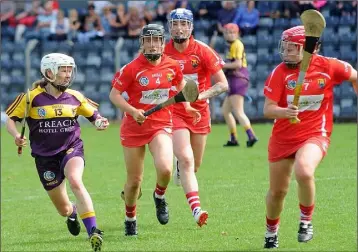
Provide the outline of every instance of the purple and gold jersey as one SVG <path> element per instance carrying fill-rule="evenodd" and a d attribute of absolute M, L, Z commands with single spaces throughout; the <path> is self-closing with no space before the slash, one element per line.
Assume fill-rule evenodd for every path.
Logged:
<path fill-rule="evenodd" d="M 238 39 L 235 40 L 235 41 L 230 44 L 228 50 L 226 54 L 225 62 L 233 62 L 236 60 L 241 60 L 242 64 L 242 67 L 237 69 L 227 69 L 226 68 L 225 73 L 227 77 L 234 77 L 243 78 L 248 80 L 249 76 L 247 68 L 247 63 L 245 51 L 243 43 Z"/>
<path fill-rule="evenodd" d="M 66 149 L 72 144 L 80 139 L 80 126 L 77 119 L 80 114 L 85 117 L 91 122 L 95 120 L 98 113 L 97 109 L 98 105 L 84 96 L 79 92 L 74 90 L 68 89 L 57 98 L 54 97 L 47 93 L 43 87 L 39 86 L 30 91 L 30 108 L 27 120 L 29 130 L 29 139 L 33 155 L 48 156 L 52 156 Z M 9 107 L 5 112 L 13 121 L 21 121 L 24 117 L 26 106 L 26 94 L 20 94 Z"/>

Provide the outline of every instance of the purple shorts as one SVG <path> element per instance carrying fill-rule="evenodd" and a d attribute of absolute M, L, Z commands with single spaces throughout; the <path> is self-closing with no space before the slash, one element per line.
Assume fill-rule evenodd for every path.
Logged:
<path fill-rule="evenodd" d="M 228 95 L 238 95 L 245 96 L 248 90 L 249 86 L 249 81 L 246 79 L 233 76 L 231 76 L 227 77 L 229 88 Z"/>
<path fill-rule="evenodd" d="M 84 160 L 84 153 L 82 140 L 78 139 L 72 146 L 66 150 L 60 152 L 55 155 L 51 156 L 42 156 L 34 155 L 36 166 L 40 180 L 45 190 L 49 191 L 55 188 L 61 184 L 65 178 L 64 169 L 67 163 L 71 158 L 76 157 L 80 157 Z"/>

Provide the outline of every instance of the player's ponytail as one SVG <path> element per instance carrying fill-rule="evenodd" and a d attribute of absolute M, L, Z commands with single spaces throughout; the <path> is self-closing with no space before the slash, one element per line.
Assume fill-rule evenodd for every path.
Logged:
<path fill-rule="evenodd" d="M 39 86 L 43 87 L 46 86 L 47 83 L 44 78 L 36 81 L 32 84 L 33 88 L 37 88 Z"/>

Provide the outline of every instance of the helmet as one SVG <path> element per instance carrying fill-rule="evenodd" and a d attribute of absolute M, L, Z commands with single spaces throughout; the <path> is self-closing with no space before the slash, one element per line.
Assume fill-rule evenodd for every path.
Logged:
<path fill-rule="evenodd" d="M 140 34 L 140 45 L 143 52 L 143 55 L 150 61 L 155 61 L 159 59 L 162 55 L 164 50 L 163 45 L 164 47 L 164 28 L 162 25 L 156 24 L 148 24 L 143 27 Z M 149 37 L 150 38 L 151 44 L 153 44 L 154 38 L 160 39 L 161 45 L 160 43 L 160 48 L 156 48 L 156 52 L 148 52 L 144 46 L 144 39 Z"/>
<path fill-rule="evenodd" d="M 168 25 L 171 37 L 175 43 L 179 43 L 180 44 L 185 42 L 191 35 L 193 28 L 193 14 L 190 10 L 182 8 L 178 8 L 173 10 L 169 13 L 168 20 Z M 183 20 L 186 24 L 185 25 L 181 23 Z M 175 33 L 180 32 L 180 35 Z M 180 25 L 179 27 L 177 26 Z"/>
<path fill-rule="evenodd" d="M 279 42 L 278 49 L 280 56 L 284 63 L 290 68 L 296 68 L 301 61 L 303 56 L 303 49 L 305 42 L 305 33 L 304 26 L 296 26 L 286 30 L 282 33 L 281 38 Z"/>
<path fill-rule="evenodd" d="M 239 28 L 237 24 L 231 23 L 227 23 L 229 24 L 224 25 L 224 32 L 223 32 L 225 40 L 230 43 L 237 39 L 239 32 Z"/>
<path fill-rule="evenodd" d="M 44 78 L 53 86 L 57 89 L 62 92 L 66 90 L 71 84 L 75 77 L 76 73 L 76 67 L 75 62 L 73 58 L 67 55 L 59 53 L 52 53 L 45 55 L 41 60 L 41 72 Z M 61 66 L 67 66 L 72 67 L 72 73 L 70 81 L 67 84 L 63 85 L 55 85 L 54 83 L 56 79 L 56 77 L 58 73 L 59 67 L 63 67 Z M 53 74 L 54 78 L 52 79 L 48 76 L 46 72 L 49 70 Z"/>

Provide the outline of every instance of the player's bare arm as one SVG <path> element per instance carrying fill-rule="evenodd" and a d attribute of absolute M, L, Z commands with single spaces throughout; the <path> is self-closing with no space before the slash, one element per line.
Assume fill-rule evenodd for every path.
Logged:
<path fill-rule="evenodd" d="M 24 138 L 21 138 L 21 134 L 18 131 L 16 126 L 16 122 L 10 118 L 8 118 L 6 122 L 6 127 L 8 132 L 13 136 L 15 140 L 15 144 L 19 147 L 25 147 L 27 143 L 26 141 L 26 137 L 24 135 Z"/>
<path fill-rule="evenodd" d="M 222 70 L 220 70 L 212 76 L 213 80 L 215 84 L 209 89 L 199 94 L 198 100 L 205 100 L 209 98 L 214 97 L 228 90 L 228 83 L 226 78 L 225 75 Z"/>
<path fill-rule="evenodd" d="M 263 112 L 265 117 L 269 119 L 290 118 L 296 118 L 298 114 L 298 107 L 293 105 L 290 105 L 286 108 L 285 108 L 278 106 L 277 102 L 274 101 L 266 97 Z"/>
<path fill-rule="evenodd" d="M 350 83 L 351 81 L 356 94 L 358 94 L 358 90 L 357 75 L 357 70 L 355 70 L 351 65 L 351 75 L 349 79 Z"/>
<path fill-rule="evenodd" d="M 234 60 L 236 61 L 225 63 L 225 66 L 224 64 L 223 69 L 237 69 L 242 67 L 242 60 L 238 59 Z"/>
<path fill-rule="evenodd" d="M 121 92 L 114 88 L 112 88 L 109 97 L 111 101 L 115 106 L 119 108 L 123 111 L 130 114 L 134 119 L 135 120 L 140 123 L 143 123 L 146 118 L 143 114 L 144 112 L 144 110 L 139 110 L 128 104 L 126 100 L 122 97 Z"/>

